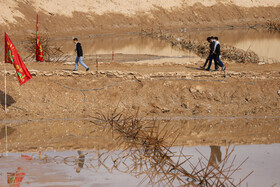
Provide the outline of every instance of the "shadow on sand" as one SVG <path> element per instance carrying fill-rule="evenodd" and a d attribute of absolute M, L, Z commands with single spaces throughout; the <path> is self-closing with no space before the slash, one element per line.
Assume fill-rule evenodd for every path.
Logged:
<path fill-rule="evenodd" d="M 4 138 L 6 136 L 5 133 L 5 126 L 2 126 L 2 128 L 0 128 L 0 140 Z M 14 133 L 15 129 L 11 127 L 7 127 L 7 134 L 8 136 Z"/>
<path fill-rule="evenodd" d="M 206 70 L 204 70 L 199 67 L 194 67 L 186 66 L 187 69 L 199 70 L 204 71 Z"/>
<path fill-rule="evenodd" d="M 0 92 L 0 102 L 4 110 L 5 106 L 5 94 L 1 89 Z M 7 94 L 7 107 L 10 106 L 16 102 L 13 98 L 13 97 Z"/>

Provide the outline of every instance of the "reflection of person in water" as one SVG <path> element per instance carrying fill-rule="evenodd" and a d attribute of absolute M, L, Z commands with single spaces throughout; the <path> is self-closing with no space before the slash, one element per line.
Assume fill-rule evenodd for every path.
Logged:
<path fill-rule="evenodd" d="M 76 171 L 78 173 L 80 173 L 80 170 L 83 168 L 85 159 L 85 155 L 84 154 L 83 155 L 81 151 L 77 151 L 77 152 L 79 156 L 78 157 Z"/>
<path fill-rule="evenodd" d="M 23 168 L 19 167 L 18 167 L 15 173 L 9 173 L 8 171 L 7 176 L 7 184 L 8 182 L 9 186 L 14 187 L 20 187 L 20 183 L 22 182 L 25 175 L 25 173 L 21 171 L 23 171 Z"/>
<path fill-rule="evenodd" d="M 220 148 L 220 146 L 210 146 L 211 150 L 211 154 L 209 159 L 209 163 L 208 164 L 215 167 L 218 167 L 220 162 L 221 162 L 222 154 Z"/>

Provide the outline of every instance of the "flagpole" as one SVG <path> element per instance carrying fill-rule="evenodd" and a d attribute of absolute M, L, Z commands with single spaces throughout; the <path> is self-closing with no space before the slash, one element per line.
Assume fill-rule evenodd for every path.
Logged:
<path fill-rule="evenodd" d="M 5 111 L 7 114 L 7 96 L 6 83 L 6 63 L 4 63 L 5 73 L 4 72 L 5 76 L 4 74 L 5 78 L 4 77 L 5 81 L 5 97 L 4 95 L 5 99 Z"/>
<path fill-rule="evenodd" d="M 7 125 L 5 125 L 5 129 L 6 141 L 6 156 L 8 156 L 8 138 L 7 135 L 8 137 L 7 129 Z"/>

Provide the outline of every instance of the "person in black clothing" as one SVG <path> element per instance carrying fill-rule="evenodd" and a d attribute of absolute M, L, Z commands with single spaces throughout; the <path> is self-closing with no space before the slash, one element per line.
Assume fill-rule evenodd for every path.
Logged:
<path fill-rule="evenodd" d="M 199 66 L 202 68 L 200 69 L 205 69 L 206 66 L 209 60 L 209 63 L 212 63 L 213 56 L 210 52 L 203 66 Z M 207 37 L 207 41 L 209 42 L 209 47 L 211 50 L 211 42 L 210 41 L 211 37 Z"/>
<path fill-rule="evenodd" d="M 213 56 L 212 57 L 213 60 L 214 59 L 214 55 L 215 41 L 212 35 L 210 38 L 209 36 L 210 40 L 209 38 L 210 44 L 209 46 L 210 50 L 209 56 Z M 208 68 L 205 70 L 210 71 L 210 68 L 212 64 L 212 59 L 211 61 L 209 61 Z"/>
<path fill-rule="evenodd" d="M 77 38 L 74 38 L 73 41 L 75 44 L 75 50 L 77 54 L 77 56 L 75 62 L 75 69 L 72 71 L 77 71 L 78 69 L 78 62 L 80 62 L 80 64 L 86 68 L 86 72 L 87 70 L 88 72 L 89 68 L 85 63 L 84 65 L 83 58 L 83 52 L 81 44 L 79 43 Z"/>

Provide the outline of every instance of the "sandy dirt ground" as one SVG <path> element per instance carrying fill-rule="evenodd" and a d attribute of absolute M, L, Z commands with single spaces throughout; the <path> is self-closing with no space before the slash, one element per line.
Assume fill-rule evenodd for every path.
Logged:
<path fill-rule="evenodd" d="M 10 151 L 34 151 L 50 149 L 68 150 L 81 148 L 86 149 L 106 149 L 115 144 L 110 133 L 104 135 L 99 127 L 93 124 L 98 112 L 108 114 L 116 108 L 121 112 L 133 114 L 139 111 L 138 117 L 148 122 L 156 118 L 160 126 L 167 124 L 181 129 L 181 135 L 175 144 L 180 145 L 206 145 L 213 144 L 222 145 L 226 143 L 237 144 L 250 144 L 279 143 L 280 123 L 280 64 L 268 64 L 264 65 L 252 64 L 241 64 L 229 63 L 227 72 L 207 72 L 198 68 L 202 61 L 190 65 L 176 64 L 176 58 L 172 63 L 150 63 L 158 60 L 152 61 L 148 64 L 126 63 L 105 63 L 99 64 L 99 70 L 97 75 L 95 62 L 88 62 L 92 71 L 86 72 L 81 66 L 78 72 L 72 73 L 73 64 L 65 65 L 58 63 L 25 63 L 34 77 L 23 86 L 19 86 L 12 67 L 8 68 L 7 83 L 9 111 L 5 114 L 3 106 L 0 113 L 1 125 L 8 124 L 10 133 L 8 137 Z M 4 128 L 1 128 L 1 151 L 5 151 L 4 136 Z M 1 98 L 3 98 L 3 88 L 1 88 Z M 3 80 L 3 71 L 1 71 L 1 80 Z"/>

